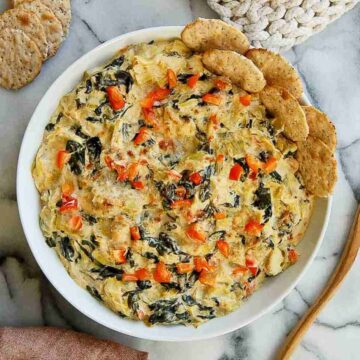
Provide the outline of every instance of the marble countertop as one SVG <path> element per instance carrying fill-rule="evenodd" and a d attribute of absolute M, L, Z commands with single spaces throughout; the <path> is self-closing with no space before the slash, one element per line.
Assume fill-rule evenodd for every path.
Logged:
<path fill-rule="evenodd" d="M 211 340 L 188 343 L 166 343 L 138 340 L 107 329 L 85 317 L 64 300 L 49 284 L 40 271 L 31 254 L 22 231 L 17 210 L 15 184 L 17 157 L 25 128 L 37 104 L 50 85 L 74 60 L 101 43 L 120 34 L 147 27 L 163 25 L 182 25 L 196 17 L 218 17 L 207 6 L 205 0 L 73 0 L 73 20 L 69 36 L 56 57 L 46 63 L 39 77 L 30 85 L 18 92 L 0 90 L 0 302 L 0 326 L 46 325 L 61 326 L 87 332 L 151 352 L 151 359 L 164 360 L 170 359 L 249 360 L 270 359 L 289 331 L 320 292 L 336 263 L 349 229 L 360 194 L 360 88 L 360 5 L 356 6 L 352 11 L 303 44 L 285 54 L 295 64 L 303 78 L 309 98 L 318 107 L 328 113 L 336 125 L 338 133 L 337 157 L 339 164 L 339 180 L 336 188 L 330 223 L 321 249 L 315 260 L 299 284 L 284 301 L 270 313 L 245 328 Z M 327 360 L 359 358 L 358 347 L 360 340 L 360 257 L 338 293 L 322 313 L 305 337 L 293 358 Z M 7 6 L 4 0 L 0 0 L 0 10 Z"/>

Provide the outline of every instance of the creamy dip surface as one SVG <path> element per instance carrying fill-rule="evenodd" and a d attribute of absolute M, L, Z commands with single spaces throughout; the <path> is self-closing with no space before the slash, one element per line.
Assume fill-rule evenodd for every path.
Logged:
<path fill-rule="evenodd" d="M 194 53 L 179 39 L 133 45 L 119 51 L 109 63 L 84 74 L 84 78 L 74 90 L 63 97 L 46 127 L 42 143 L 34 162 L 33 176 L 41 198 L 40 224 L 48 245 L 54 248 L 72 278 L 120 316 L 143 321 L 147 324 L 182 324 L 196 326 L 213 318 L 225 315 L 239 307 L 243 299 L 251 295 L 267 276 L 277 275 L 297 260 L 296 245 L 303 235 L 310 217 L 313 199 L 304 188 L 295 157 L 296 145 L 282 135 L 281 124 L 267 112 L 256 94 L 248 94 L 225 78 L 214 75 L 204 68 L 199 54 Z"/>

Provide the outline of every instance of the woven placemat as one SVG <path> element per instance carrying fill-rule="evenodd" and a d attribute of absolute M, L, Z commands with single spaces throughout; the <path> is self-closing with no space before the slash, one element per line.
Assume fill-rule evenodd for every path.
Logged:
<path fill-rule="evenodd" d="M 210 7 L 220 15 L 221 19 L 241 30 L 247 36 L 250 41 L 252 46 L 268 48 L 277 51 L 284 51 L 304 41 L 314 34 L 322 30 L 330 23 L 355 6 L 360 0 L 207 0 Z"/>

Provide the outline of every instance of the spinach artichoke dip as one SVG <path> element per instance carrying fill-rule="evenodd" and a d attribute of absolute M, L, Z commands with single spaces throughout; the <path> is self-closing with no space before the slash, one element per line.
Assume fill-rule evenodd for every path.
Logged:
<path fill-rule="evenodd" d="M 284 137 L 282 125 L 266 111 L 257 94 L 250 94 L 231 83 L 229 79 L 209 72 L 203 65 L 200 54 L 194 53 L 179 39 L 133 45 L 119 51 L 109 63 L 85 74 L 83 79 L 73 91 L 63 97 L 45 129 L 44 138 L 33 165 L 33 174 L 41 199 L 40 225 L 49 246 L 55 249 L 71 277 L 92 295 L 122 317 L 143 321 L 147 324 L 182 324 L 196 326 L 237 309 L 243 300 L 253 293 L 267 276 L 277 275 L 296 261 L 298 256 L 295 246 L 303 235 L 310 217 L 313 199 L 305 190 L 295 157 L 296 144 Z"/>

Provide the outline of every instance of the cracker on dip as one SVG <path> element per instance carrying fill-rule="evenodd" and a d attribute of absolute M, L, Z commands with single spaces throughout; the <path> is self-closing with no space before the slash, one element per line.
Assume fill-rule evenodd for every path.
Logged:
<path fill-rule="evenodd" d="M 306 116 L 307 121 L 309 128 L 309 133 L 310 135 L 319 139 L 323 141 L 329 148 L 333 152 L 335 151 L 337 142 L 336 137 L 336 131 L 335 127 L 326 114 L 315 108 L 311 106 L 303 106 Z"/>
<path fill-rule="evenodd" d="M 304 111 L 299 103 L 287 90 L 278 87 L 266 86 L 260 93 L 260 98 L 265 107 L 277 118 L 278 118 L 284 127 L 284 132 L 285 136 L 294 141 L 305 141 L 309 133 L 309 128 L 306 119 Z"/>
<path fill-rule="evenodd" d="M 26 33 L 29 37 L 36 45 L 42 55 L 43 60 L 47 58 L 48 50 L 48 45 L 46 39 L 44 28 L 41 23 L 38 16 L 34 13 L 23 9 L 16 8 L 5 11 L 0 17 L 0 30 L 5 28 L 9 28 L 21 30 Z"/>
<path fill-rule="evenodd" d="M 332 192 L 337 180 L 337 162 L 331 150 L 321 140 L 310 135 L 305 141 L 297 142 L 298 149 L 296 154 L 296 158 L 299 163 L 299 170 L 302 176 L 306 189 L 312 194 L 319 197 L 328 197 Z"/>
<path fill-rule="evenodd" d="M 268 85 L 273 85 L 283 87 L 296 98 L 300 98 L 303 92 L 302 82 L 299 75 L 292 65 L 290 65 L 286 59 L 279 54 L 273 52 L 265 49 L 254 49 L 247 50 L 246 57 L 253 61 L 258 68 L 262 71 Z"/>
<path fill-rule="evenodd" d="M 210 49 L 215 49 L 232 50 L 242 54 L 248 50 L 249 46 L 249 42 L 246 36 L 239 30 L 234 27 L 229 25 L 222 21 L 217 19 L 204 19 L 200 18 L 185 26 L 184 30 L 182 31 L 181 38 L 184 43 L 190 48 L 196 51 L 204 51 Z"/>
<path fill-rule="evenodd" d="M 21 30 L 9 29 L 6 28 L 0 31 L 0 66 L 1 70 L 0 75 L 0 86 L 10 89 L 16 89 L 20 88 L 33 80 L 40 71 L 42 63 L 42 57 L 38 48 L 34 42 Z"/>
<path fill-rule="evenodd" d="M 254 63 L 242 55 L 233 51 L 212 49 L 207 51 L 203 54 L 202 60 L 205 67 L 210 71 L 218 75 L 221 75 L 226 77 L 246 91 L 253 93 L 260 92 L 266 84 L 266 82 L 262 73 L 254 64 Z"/>
<path fill-rule="evenodd" d="M 30 1 L 24 1 L 17 7 L 19 8 L 31 11 L 36 14 L 39 18 L 42 25 L 43 25 L 48 45 L 48 57 L 54 56 L 61 44 L 64 37 L 63 29 L 61 23 L 49 7 L 45 6 L 40 0 L 32 0 Z"/>

